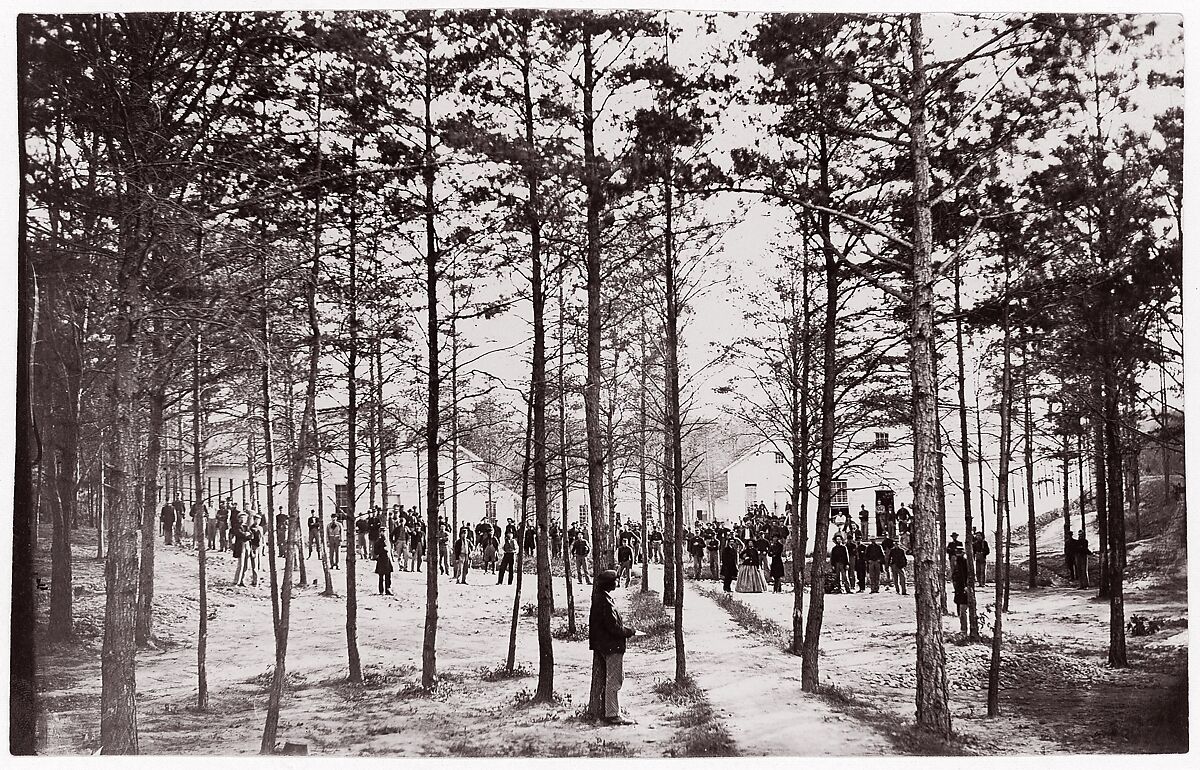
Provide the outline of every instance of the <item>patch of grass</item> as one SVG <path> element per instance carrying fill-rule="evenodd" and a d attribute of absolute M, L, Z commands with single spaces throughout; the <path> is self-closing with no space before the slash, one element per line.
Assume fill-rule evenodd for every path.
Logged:
<path fill-rule="evenodd" d="M 534 672 L 523 663 L 519 663 L 514 666 L 512 670 L 507 669 L 507 663 L 500 663 L 490 668 L 481 666 L 478 670 L 480 680 L 487 682 L 493 682 L 527 677 L 532 676 Z"/>
<path fill-rule="evenodd" d="M 362 688 L 373 689 L 396 685 L 406 680 L 417 671 L 416 667 L 405 664 L 397 666 L 388 666 L 368 665 L 363 673 Z"/>
<path fill-rule="evenodd" d="M 666 751 L 667 755 L 678 757 L 737 756 L 733 740 L 725 725 L 718 721 L 705 693 L 689 675 L 680 681 L 663 679 L 656 682 L 652 689 L 663 700 L 673 705 L 685 708 L 673 721 L 680 727 L 674 737 L 675 744 Z"/>
<path fill-rule="evenodd" d="M 457 685 L 461 677 L 447 672 L 438 676 L 431 688 L 424 688 L 419 682 L 405 686 L 396 692 L 395 697 L 400 700 L 417 699 L 429 699 L 443 701 L 461 690 Z"/>
<path fill-rule="evenodd" d="M 661 638 L 674 632 L 674 618 L 668 613 L 659 593 L 655 591 L 637 592 L 631 596 L 630 603 L 631 608 L 628 620 L 630 626 L 637 629 L 645 634 L 647 638 Z"/>
<path fill-rule="evenodd" d="M 674 705 L 686 705 L 703 698 L 704 694 L 691 677 L 687 676 L 682 682 L 672 679 L 660 679 L 653 685 L 652 690 L 663 700 Z"/>
<path fill-rule="evenodd" d="M 284 679 L 284 690 L 291 690 L 299 688 L 305 685 L 308 681 L 306 676 L 295 671 L 286 671 Z M 274 670 L 273 666 L 258 674 L 243 681 L 247 684 L 250 684 L 265 688 L 269 688 L 271 686 Z"/>
<path fill-rule="evenodd" d="M 750 606 L 736 599 L 730 594 L 720 591 L 715 591 L 698 586 L 696 590 L 710 599 L 724 609 L 737 624 L 756 636 L 761 638 L 786 652 L 790 652 L 791 632 L 772 619 L 762 617 Z"/>
<path fill-rule="evenodd" d="M 609 741 L 602 739 L 597 739 L 587 744 L 587 757 L 625 757 L 630 755 L 628 744 L 621 742 Z"/>
<path fill-rule="evenodd" d="M 455 757 L 489 757 L 496 756 L 494 751 L 483 745 L 472 742 L 465 739 L 459 739 L 449 744 L 447 751 L 448 755 Z"/>
<path fill-rule="evenodd" d="M 537 704 L 534 699 L 536 692 L 523 688 L 514 695 L 513 704 L 515 708 L 528 708 Z M 571 702 L 571 696 L 568 694 L 565 695 L 556 691 L 552 695 L 550 704 L 554 706 L 569 706 Z"/>
<path fill-rule="evenodd" d="M 564 622 L 552 628 L 551 634 L 553 638 L 568 641 L 586 641 L 588 638 L 589 628 L 588 623 L 576 622 L 576 630 L 574 634 L 570 633 L 568 623 Z"/>
<path fill-rule="evenodd" d="M 840 712 L 875 727 L 889 739 L 895 749 L 901 754 L 919 756 L 963 756 L 971 754 L 963 740 L 954 735 L 946 739 L 919 729 L 915 724 L 890 713 L 873 707 L 846 688 L 825 684 L 818 687 L 817 694 L 831 706 Z"/>
<path fill-rule="evenodd" d="M 537 603 L 525 603 L 521 609 L 521 614 L 526 617 L 537 617 Z M 567 613 L 567 607 L 555 606 L 552 610 L 551 617 L 565 617 Z"/>

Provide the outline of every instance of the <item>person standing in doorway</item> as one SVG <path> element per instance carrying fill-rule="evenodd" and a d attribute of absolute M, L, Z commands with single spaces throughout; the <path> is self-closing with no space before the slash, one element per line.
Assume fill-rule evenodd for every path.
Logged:
<path fill-rule="evenodd" d="M 634 723 L 621 714 L 618 697 L 623 683 L 623 658 L 626 651 L 626 640 L 635 634 L 634 629 L 625 626 L 611 593 L 617 584 L 617 573 L 612 570 L 605 570 L 597 574 L 589 618 L 589 647 L 593 652 L 593 662 L 590 697 L 588 711 L 589 716 L 611 725 L 626 725 Z"/>

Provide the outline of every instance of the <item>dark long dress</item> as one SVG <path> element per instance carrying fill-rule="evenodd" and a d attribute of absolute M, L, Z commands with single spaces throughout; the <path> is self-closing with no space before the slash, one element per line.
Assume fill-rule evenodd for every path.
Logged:
<path fill-rule="evenodd" d="M 768 548 L 768 552 L 770 559 L 770 567 L 769 571 L 771 579 L 782 579 L 784 576 L 783 547 L 782 543 L 771 543 Z"/>

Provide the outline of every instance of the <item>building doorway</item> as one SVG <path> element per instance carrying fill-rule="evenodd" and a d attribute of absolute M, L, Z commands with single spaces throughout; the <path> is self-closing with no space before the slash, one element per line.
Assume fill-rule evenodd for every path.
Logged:
<path fill-rule="evenodd" d="M 875 491 L 876 535 L 880 537 L 886 536 L 896 539 L 896 528 L 894 498 L 894 492 L 890 489 L 884 489 Z"/>

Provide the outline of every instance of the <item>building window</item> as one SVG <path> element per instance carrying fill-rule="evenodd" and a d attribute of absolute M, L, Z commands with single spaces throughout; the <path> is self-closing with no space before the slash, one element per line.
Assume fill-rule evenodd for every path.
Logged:
<path fill-rule="evenodd" d="M 485 507 L 486 513 L 486 517 L 492 520 L 495 520 L 496 514 L 496 506 L 495 501 L 490 499 L 486 501 Z"/>
<path fill-rule="evenodd" d="M 781 464 L 785 463 L 785 458 L 783 453 L 776 451 L 774 454 L 776 464 Z"/>
<path fill-rule="evenodd" d="M 581 504 L 579 507 L 579 521 L 582 523 L 587 521 L 589 506 L 585 504 Z"/>
<path fill-rule="evenodd" d="M 888 449 L 890 444 L 889 439 L 889 433 L 877 431 L 875 435 L 874 449 L 881 450 Z"/>
<path fill-rule="evenodd" d="M 832 495 L 831 504 L 834 506 L 839 506 L 843 507 L 848 506 L 848 490 L 847 481 L 836 479 L 832 481 Z"/>
<path fill-rule="evenodd" d="M 348 511 L 350 503 L 348 485 L 344 484 L 335 484 L 335 500 L 337 508 Z"/>
<path fill-rule="evenodd" d="M 438 497 L 440 506 L 445 504 L 445 481 L 438 481 Z"/>

